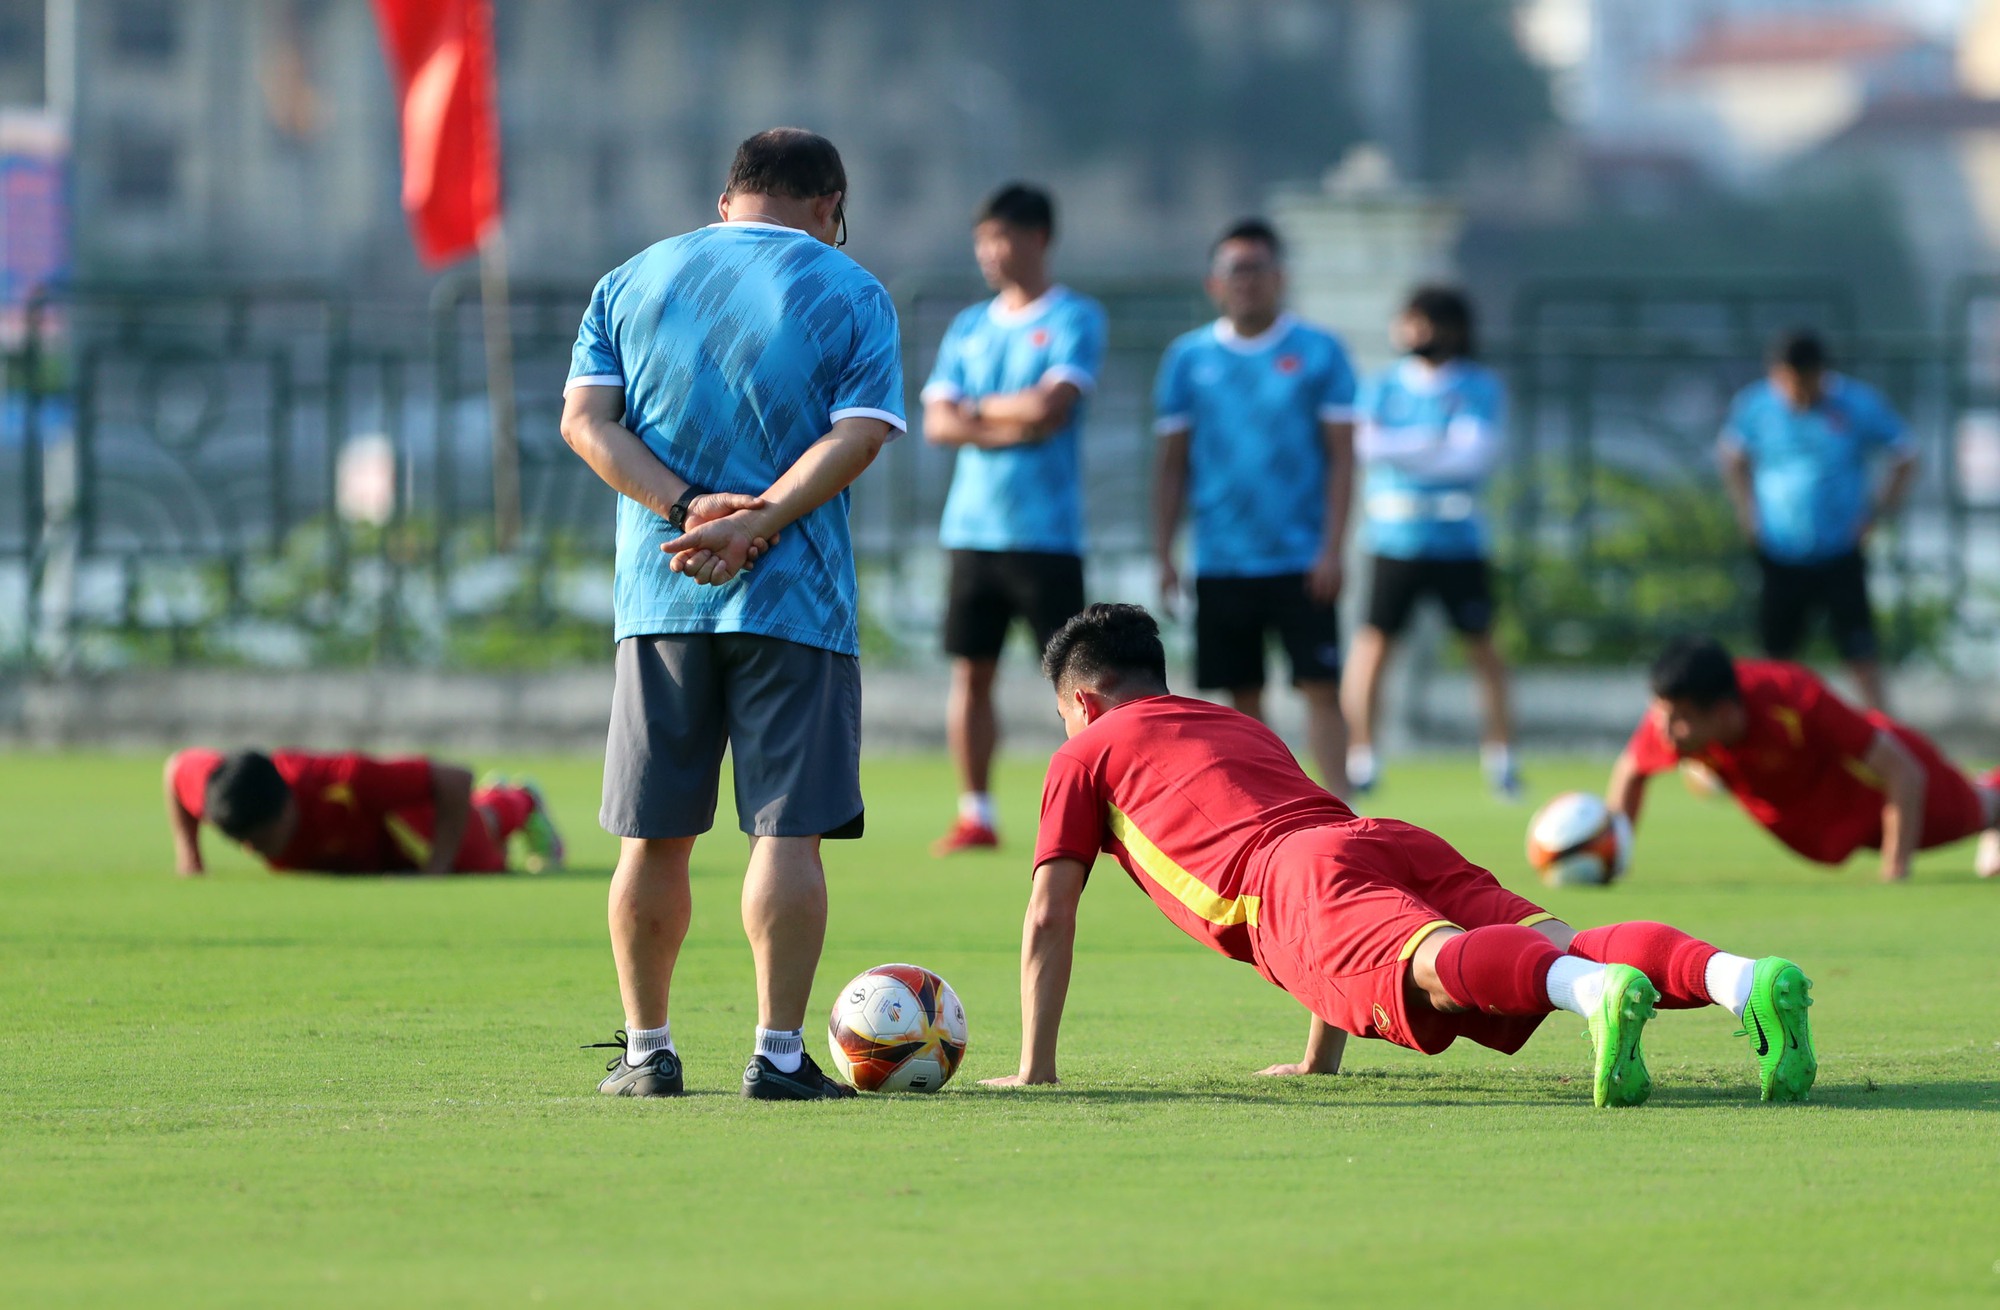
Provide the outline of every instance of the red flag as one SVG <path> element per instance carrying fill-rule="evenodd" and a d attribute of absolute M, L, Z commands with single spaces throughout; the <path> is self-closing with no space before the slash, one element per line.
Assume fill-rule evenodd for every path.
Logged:
<path fill-rule="evenodd" d="M 500 149 L 491 0 L 373 0 L 400 106 L 404 168 L 403 205 L 409 213 L 418 254 L 429 267 L 439 267 L 472 251 L 501 210 Z"/>

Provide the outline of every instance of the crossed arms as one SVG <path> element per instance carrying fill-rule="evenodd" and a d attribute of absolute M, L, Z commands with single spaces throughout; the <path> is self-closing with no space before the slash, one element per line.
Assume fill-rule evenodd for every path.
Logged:
<path fill-rule="evenodd" d="M 849 415 L 831 424 L 829 431 L 760 494 L 704 493 L 689 503 L 684 534 L 662 545 L 673 569 L 704 585 L 722 585 L 744 572 L 779 539 L 780 531 L 847 488 L 873 461 L 890 435 L 890 424 L 879 419 Z M 689 489 L 689 482 L 666 467 L 622 421 L 625 407 L 623 387 L 577 385 L 566 394 L 561 429 L 565 441 L 610 487 L 664 517 Z"/>
<path fill-rule="evenodd" d="M 1039 443 L 1065 427 L 1082 393 L 1076 382 L 1049 378 L 1027 389 L 973 398 L 938 396 L 925 400 L 924 436 L 929 443 L 946 446 L 967 446 L 992 450 Z"/>

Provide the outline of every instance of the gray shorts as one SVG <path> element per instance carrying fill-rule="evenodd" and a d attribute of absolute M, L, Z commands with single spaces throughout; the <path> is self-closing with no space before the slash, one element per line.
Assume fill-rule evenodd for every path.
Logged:
<path fill-rule="evenodd" d="M 860 681 L 857 658 L 777 638 L 744 634 L 676 634 L 629 637 L 618 642 L 600 824 L 615 836 L 655 839 L 697 836 L 713 827 L 724 748 L 731 748 L 739 827 L 754 836 L 860 837 L 864 806 L 859 785 Z"/>

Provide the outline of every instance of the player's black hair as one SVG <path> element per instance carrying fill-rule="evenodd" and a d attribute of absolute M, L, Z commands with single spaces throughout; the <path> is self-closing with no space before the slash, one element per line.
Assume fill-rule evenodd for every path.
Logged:
<path fill-rule="evenodd" d="M 974 222 L 998 221 L 1017 228 L 1045 233 L 1052 238 L 1055 230 L 1054 202 L 1047 191 L 1025 183 L 1013 182 L 1002 187 L 989 196 L 977 212 Z"/>
<path fill-rule="evenodd" d="M 1166 689 L 1166 658 L 1158 624 L 1145 608 L 1131 604 L 1094 603 L 1067 621 L 1050 640 L 1043 654 L 1043 673 L 1060 692 L 1067 684 L 1087 682 L 1108 690 L 1134 681 Z"/>
<path fill-rule="evenodd" d="M 1451 286 L 1433 284 L 1418 287 L 1405 301 L 1404 312 L 1429 322 L 1433 331 L 1431 347 L 1417 352 L 1436 361 L 1476 355 L 1475 318 L 1470 300 L 1462 290 Z"/>
<path fill-rule="evenodd" d="M 1829 355 L 1823 340 L 1816 332 L 1808 328 L 1796 328 L 1783 333 L 1773 341 L 1769 354 L 1769 363 L 1786 366 L 1800 375 L 1809 377 L 1818 375 L 1830 365 Z"/>
<path fill-rule="evenodd" d="M 267 754 L 253 750 L 241 750 L 226 756 L 211 776 L 204 791 L 205 816 L 226 835 L 237 842 L 279 817 L 292 791 Z"/>
<path fill-rule="evenodd" d="M 1733 660 L 1726 648 L 1712 637 L 1680 637 L 1671 642 L 1654 662 L 1650 674 L 1650 685 L 1654 696 L 1673 701 L 1687 701 L 1705 709 L 1727 701 L 1741 700 L 1741 692 Z"/>
<path fill-rule="evenodd" d="M 1276 229 L 1266 220 L 1259 217 L 1245 217 L 1234 222 L 1217 237 L 1210 249 L 1211 259 L 1224 243 L 1231 241 L 1250 241 L 1262 243 L 1268 248 L 1276 261 L 1284 258 L 1284 245 Z"/>
<path fill-rule="evenodd" d="M 837 192 L 846 193 L 849 184 L 841 157 L 833 143 L 816 133 L 794 127 L 779 127 L 760 132 L 739 144 L 725 187 L 728 193 L 779 196 L 794 199 L 813 199 Z"/>

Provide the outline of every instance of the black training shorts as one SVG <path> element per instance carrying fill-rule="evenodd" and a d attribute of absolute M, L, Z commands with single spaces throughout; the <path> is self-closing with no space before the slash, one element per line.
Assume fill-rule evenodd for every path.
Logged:
<path fill-rule="evenodd" d="M 1803 648 L 1814 617 L 1824 611 L 1833 644 L 1842 659 L 1859 662 L 1873 661 L 1879 655 L 1879 641 L 1867 589 L 1866 561 L 1858 548 L 1829 560 L 1800 564 L 1784 563 L 1758 553 L 1762 583 L 1758 617 L 1761 643 L 1771 659 L 1793 659 Z"/>
<path fill-rule="evenodd" d="M 1195 657 L 1197 686 L 1202 689 L 1247 689 L 1265 686 L 1267 635 L 1275 632 L 1287 654 L 1294 684 L 1338 681 L 1341 668 L 1340 629 L 1336 607 L 1314 603 L 1308 592 L 1304 573 L 1256 577 L 1196 577 Z"/>
<path fill-rule="evenodd" d="M 1454 630 L 1465 636 L 1481 636 L 1491 630 L 1495 611 L 1490 566 L 1484 558 L 1431 558 L 1403 559 L 1378 556 L 1372 559 L 1372 573 L 1366 623 L 1392 638 L 1403 633 L 1418 603 L 1428 595 L 1440 601 Z"/>
<path fill-rule="evenodd" d="M 1033 633 L 1038 654 L 1063 624 L 1085 607 L 1083 563 L 1079 556 L 1055 552 L 951 550 L 948 597 L 944 628 L 944 651 L 953 657 L 994 660 L 1001 653 L 1009 627 L 1017 617 L 1025 621 Z"/>

